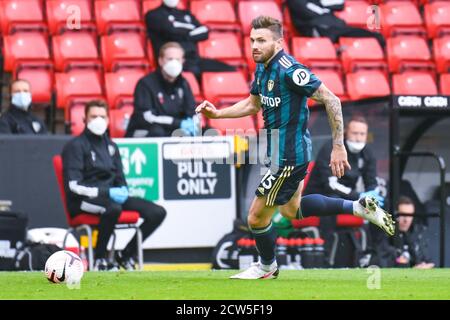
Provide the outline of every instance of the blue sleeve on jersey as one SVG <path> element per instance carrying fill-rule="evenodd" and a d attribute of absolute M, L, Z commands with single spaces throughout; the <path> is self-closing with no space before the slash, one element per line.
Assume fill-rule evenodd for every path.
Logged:
<path fill-rule="evenodd" d="M 256 75 L 255 73 L 255 79 L 252 83 L 250 93 L 252 95 L 259 95 L 259 92 L 257 84 Z"/>
<path fill-rule="evenodd" d="M 303 95 L 308 97 L 312 96 L 322 83 L 310 70 L 305 67 L 297 65 L 294 65 L 287 70 L 285 74 L 285 80 L 288 87 L 298 94 Z"/>

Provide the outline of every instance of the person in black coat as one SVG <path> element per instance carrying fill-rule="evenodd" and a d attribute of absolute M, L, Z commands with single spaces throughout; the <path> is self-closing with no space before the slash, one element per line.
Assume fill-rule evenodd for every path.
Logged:
<path fill-rule="evenodd" d="M 217 60 L 202 58 L 198 54 L 197 43 L 208 38 L 209 32 L 208 28 L 200 23 L 190 11 L 176 8 L 178 4 L 179 0 L 164 0 L 162 4 L 157 8 L 146 13 L 145 19 L 148 37 L 152 43 L 155 56 L 158 56 L 161 47 L 168 42 L 178 42 L 184 48 L 186 61 L 183 69 L 194 73 L 199 81 L 201 80 L 201 73 L 208 71 L 212 72 L 231 71 L 235 70 L 235 68 L 227 64 Z"/>
<path fill-rule="evenodd" d="M 330 38 L 332 42 L 338 42 L 340 37 L 372 37 L 376 38 L 382 47 L 385 47 L 385 39 L 380 33 L 370 31 L 365 29 L 348 26 L 345 21 L 335 16 L 333 11 L 339 11 L 344 9 L 344 0 L 327 1 L 323 0 L 286 0 L 294 26 L 303 35 L 309 37 L 326 37 Z"/>
<path fill-rule="evenodd" d="M 11 85 L 11 104 L 8 110 L 0 118 L 0 134 L 47 134 L 48 132 L 46 126 L 39 118 L 32 114 L 31 109 L 32 100 L 31 87 L 28 81 L 24 80 L 14 80 Z"/>
<path fill-rule="evenodd" d="M 159 68 L 139 80 L 135 88 L 134 97 L 134 110 L 127 128 L 126 137 L 169 137 L 178 129 L 183 129 L 178 133 L 194 136 L 199 129 L 195 112 L 195 100 L 187 80 L 181 75 L 183 60 L 183 49 L 178 43 L 172 42 L 168 42 L 161 48 L 158 60 Z"/>
<path fill-rule="evenodd" d="M 383 267 L 412 267 L 422 269 L 429 269 L 434 267 L 434 263 L 432 263 L 428 256 L 428 244 L 424 236 L 425 226 L 417 221 L 414 217 L 416 210 L 413 200 L 407 196 L 402 196 L 398 199 L 396 232 L 394 236 L 390 238 L 385 237 L 382 233 L 377 233 L 378 237 L 375 246 L 375 253 L 373 263 Z"/>
<path fill-rule="evenodd" d="M 62 153 L 64 186 L 67 199 L 67 206 L 70 214 L 74 217 L 82 212 L 100 216 L 98 239 L 95 254 L 94 269 L 100 271 L 117 269 L 117 265 L 106 260 L 107 245 L 120 215 L 123 210 L 139 212 L 140 216 L 144 221 L 140 226 L 143 240 L 152 234 L 161 224 L 165 218 L 166 212 L 164 208 L 152 202 L 139 198 L 128 196 L 128 189 L 124 174 L 118 147 L 109 137 L 107 133 L 108 121 L 108 106 L 102 100 L 94 100 L 86 104 L 85 111 L 85 119 L 86 127 L 84 131 L 65 145 Z M 134 257 L 137 253 L 136 234 L 123 251 L 116 253 L 116 261 L 127 270 L 133 270 L 135 266 Z"/>

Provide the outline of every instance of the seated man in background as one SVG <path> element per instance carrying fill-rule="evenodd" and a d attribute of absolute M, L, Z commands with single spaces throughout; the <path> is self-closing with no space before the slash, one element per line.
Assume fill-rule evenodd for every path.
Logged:
<path fill-rule="evenodd" d="M 126 134 L 126 137 L 167 137 L 171 136 L 173 131 L 180 128 L 184 130 L 187 135 L 196 135 L 198 128 L 198 123 L 196 123 L 195 108 L 195 101 L 188 82 L 181 75 L 184 58 L 184 50 L 178 43 L 170 42 L 162 46 L 159 53 L 158 62 L 159 66 L 156 71 L 152 72 L 139 80 L 136 86 L 134 94 L 134 111 L 130 119 Z"/>
<path fill-rule="evenodd" d="M 304 194 L 322 194 L 330 197 L 341 198 L 349 200 L 356 200 L 366 196 L 372 196 L 383 206 L 384 200 L 377 188 L 377 182 L 376 159 L 371 149 L 367 144 L 368 128 L 367 120 L 361 116 L 354 116 L 347 124 L 345 128 L 345 139 L 344 143 L 351 169 L 346 171 L 344 175 L 340 179 L 333 175 L 329 166 L 332 147 L 331 141 L 324 144 L 317 155 L 315 164 L 310 176 L 309 182 L 305 189 Z M 328 254 L 333 239 L 332 234 L 336 226 L 336 216 L 321 217 L 320 222 L 320 231 L 326 241 L 325 247 Z M 361 178 L 366 192 L 361 192 L 357 190 L 357 183 Z"/>
<path fill-rule="evenodd" d="M 330 38 L 332 42 L 338 42 L 340 37 L 375 37 L 383 48 L 385 45 L 385 39 L 380 33 L 370 31 L 365 29 L 348 26 L 345 21 L 335 16 L 333 12 L 343 10 L 344 8 L 344 0 L 327 1 L 321 0 L 286 0 L 294 26 L 303 35 L 309 37 L 326 37 Z"/>
<path fill-rule="evenodd" d="M 31 87 L 29 82 L 25 80 L 14 80 L 11 85 L 11 104 L 9 108 L 0 118 L 0 134 L 47 134 L 47 129 L 44 123 L 37 117 L 31 113 L 31 104 L 32 102 Z"/>
<path fill-rule="evenodd" d="M 67 205 L 70 213 L 73 217 L 81 212 L 89 213 L 100 216 L 100 222 L 98 226 L 98 239 L 95 254 L 94 268 L 99 271 L 110 270 L 118 270 L 116 263 L 106 260 L 107 245 L 122 210 L 137 211 L 144 222 L 140 225 L 143 241 L 158 228 L 165 218 L 166 212 L 164 208 L 152 202 L 142 199 L 128 196 L 128 189 L 122 168 L 122 163 L 118 147 L 108 136 L 107 129 L 109 120 L 108 113 L 108 106 L 102 100 L 95 100 L 86 104 L 85 111 L 85 129 L 81 134 L 70 141 L 65 145 L 62 153 L 64 185 L 67 198 Z M 117 253 L 115 257 L 120 266 L 128 270 L 133 270 L 135 266 L 134 257 L 137 253 L 136 234 L 123 251 Z"/>
<path fill-rule="evenodd" d="M 216 72 L 227 71 L 232 71 L 236 68 L 217 60 L 202 58 L 198 55 L 197 42 L 208 39 L 209 29 L 200 23 L 190 11 L 186 10 L 181 10 L 177 8 L 179 0 L 163 0 L 161 6 L 153 10 L 148 11 L 145 16 L 148 37 L 152 43 L 155 55 L 157 56 L 162 46 L 168 42 L 179 42 L 185 51 L 186 62 L 184 65 L 184 70 L 194 73 L 198 80 L 201 81 L 201 73 L 208 71 Z"/>
<path fill-rule="evenodd" d="M 427 245 L 423 235 L 424 229 L 423 225 L 414 221 L 415 208 L 414 203 L 411 199 L 405 196 L 401 196 L 398 201 L 397 214 L 397 230 L 392 238 L 389 239 L 381 234 L 381 240 L 376 242 L 376 250 L 379 261 L 375 262 L 383 267 L 411 267 L 423 269 L 429 269 L 434 267 L 434 263 L 431 263 L 426 253 Z"/>

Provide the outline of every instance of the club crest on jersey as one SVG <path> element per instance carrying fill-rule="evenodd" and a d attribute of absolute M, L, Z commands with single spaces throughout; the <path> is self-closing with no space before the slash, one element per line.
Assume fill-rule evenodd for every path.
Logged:
<path fill-rule="evenodd" d="M 272 90 L 274 87 L 274 82 L 273 80 L 269 80 L 268 82 L 268 86 L 267 84 L 268 91 L 272 91 Z"/>
<path fill-rule="evenodd" d="M 91 157 L 93 162 L 97 161 L 96 160 L 96 153 L 93 151 L 91 151 Z"/>

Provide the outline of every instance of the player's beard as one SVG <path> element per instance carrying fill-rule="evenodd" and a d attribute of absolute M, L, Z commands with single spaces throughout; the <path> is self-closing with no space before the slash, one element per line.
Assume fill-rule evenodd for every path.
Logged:
<path fill-rule="evenodd" d="M 275 49 L 275 44 L 271 49 L 266 52 L 268 53 L 261 52 L 261 55 L 257 58 L 256 58 L 253 56 L 254 61 L 257 63 L 265 63 L 274 55 Z"/>

